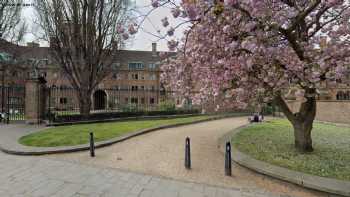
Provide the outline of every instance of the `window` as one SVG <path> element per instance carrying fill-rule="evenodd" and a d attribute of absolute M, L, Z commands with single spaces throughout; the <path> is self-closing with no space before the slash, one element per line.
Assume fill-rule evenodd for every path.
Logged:
<path fill-rule="evenodd" d="M 132 86 L 131 89 L 133 91 L 138 91 L 138 86 Z"/>
<path fill-rule="evenodd" d="M 129 101 L 129 99 L 127 98 L 125 98 L 125 102 L 128 103 Z"/>
<path fill-rule="evenodd" d="M 141 98 L 141 104 L 145 104 L 145 98 Z"/>
<path fill-rule="evenodd" d="M 13 71 L 12 76 L 14 77 L 18 77 L 18 72 L 17 71 Z"/>
<path fill-rule="evenodd" d="M 145 90 L 145 86 L 140 86 L 140 90 Z"/>
<path fill-rule="evenodd" d="M 139 77 L 137 73 L 133 73 L 131 76 L 132 79 L 134 80 L 138 80 L 139 78 Z"/>
<path fill-rule="evenodd" d="M 156 80 L 156 74 L 150 74 L 150 80 Z"/>
<path fill-rule="evenodd" d="M 40 76 L 46 78 L 47 76 L 47 72 L 43 72 L 39 75 L 42 75 Z"/>
<path fill-rule="evenodd" d="M 134 104 L 138 104 L 138 98 L 131 98 L 131 103 Z"/>
<path fill-rule="evenodd" d="M 117 80 L 118 78 L 118 74 L 117 73 L 113 73 L 112 75 L 112 79 L 113 79 Z"/>
<path fill-rule="evenodd" d="M 154 63 L 150 63 L 152 64 L 149 64 L 149 69 L 153 70 L 156 69 L 156 65 Z"/>
<path fill-rule="evenodd" d="M 151 91 L 155 91 L 155 86 L 151 86 L 150 89 Z"/>
<path fill-rule="evenodd" d="M 120 66 L 120 63 L 113 63 L 111 67 L 112 67 L 112 70 L 118 70 Z"/>
<path fill-rule="evenodd" d="M 44 63 L 44 65 L 49 65 L 49 60 L 47 59 L 42 59 L 42 60 Z"/>
<path fill-rule="evenodd" d="M 22 99 L 18 97 L 10 97 L 9 100 L 9 104 L 14 105 L 18 105 L 22 103 Z"/>
<path fill-rule="evenodd" d="M 339 91 L 336 96 L 336 99 L 339 100 L 350 100 L 350 93 L 348 90 L 347 92 Z"/>
<path fill-rule="evenodd" d="M 154 98 L 150 98 L 150 104 L 154 104 L 155 103 L 155 99 Z"/>
<path fill-rule="evenodd" d="M 60 104 L 67 104 L 68 102 L 67 98 L 63 97 L 65 98 L 60 98 Z"/>
<path fill-rule="evenodd" d="M 143 63 L 129 63 L 129 69 L 132 70 L 140 70 L 144 69 L 144 67 Z"/>

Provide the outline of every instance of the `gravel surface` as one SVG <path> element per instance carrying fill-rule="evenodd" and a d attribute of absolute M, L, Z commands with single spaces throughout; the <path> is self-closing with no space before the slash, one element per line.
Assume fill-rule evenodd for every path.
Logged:
<path fill-rule="evenodd" d="M 284 196 L 317 197 L 326 197 L 328 195 L 310 190 L 258 174 L 235 164 L 233 166 L 233 177 L 224 176 L 224 157 L 218 148 L 218 139 L 226 133 L 237 127 L 247 124 L 247 117 L 240 118 L 230 118 L 191 125 L 176 128 L 164 129 L 133 138 L 129 140 L 107 147 L 96 150 L 96 158 L 90 158 L 88 152 L 84 152 L 54 155 L 45 156 L 57 160 L 62 160 L 104 167 L 123 169 L 152 175 L 168 177 L 173 179 L 190 181 L 212 185 L 245 189 L 248 191 L 261 190 Z M 184 167 L 184 149 L 185 139 L 188 135 L 191 139 L 192 165 L 192 170 L 186 170 Z"/>

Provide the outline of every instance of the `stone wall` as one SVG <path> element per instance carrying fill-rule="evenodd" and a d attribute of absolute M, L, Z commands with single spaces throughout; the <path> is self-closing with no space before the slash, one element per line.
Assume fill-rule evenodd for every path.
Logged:
<path fill-rule="evenodd" d="M 339 123 L 346 123 L 350 124 L 350 101 L 317 101 L 317 110 L 316 119 L 320 121 L 332 122 Z M 292 101 L 287 101 L 288 105 L 293 112 L 296 112 L 300 106 L 300 102 L 294 100 Z"/>

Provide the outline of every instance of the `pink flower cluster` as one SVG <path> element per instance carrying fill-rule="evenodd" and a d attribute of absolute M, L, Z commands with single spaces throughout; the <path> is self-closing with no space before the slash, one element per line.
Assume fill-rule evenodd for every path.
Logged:
<path fill-rule="evenodd" d="M 172 10 L 173 17 L 181 17 L 190 21 L 191 25 L 184 34 L 184 38 L 181 43 L 173 40 L 168 43 L 170 50 L 181 47 L 177 57 L 168 61 L 163 68 L 162 77 L 170 88 L 184 95 L 191 95 L 197 103 L 217 103 L 221 105 L 236 107 L 246 107 L 248 103 L 259 103 L 270 102 L 275 96 L 285 92 L 291 87 L 299 88 L 298 97 L 311 96 L 302 94 L 307 89 L 313 88 L 319 89 L 339 83 L 345 83 L 349 80 L 350 50 L 350 9 L 348 4 L 341 0 L 301 1 L 227 0 L 222 1 L 190 0 L 182 0 L 180 4 L 175 6 Z M 174 29 L 168 30 L 168 35 L 173 35 Z"/>
<path fill-rule="evenodd" d="M 124 40 L 128 40 L 130 37 L 130 35 L 133 35 L 137 33 L 137 24 L 133 23 L 131 24 L 129 24 L 128 28 L 127 26 L 127 31 L 126 29 L 123 25 L 119 24 L 116 29 L 116 32 L 121 35 Z"/>

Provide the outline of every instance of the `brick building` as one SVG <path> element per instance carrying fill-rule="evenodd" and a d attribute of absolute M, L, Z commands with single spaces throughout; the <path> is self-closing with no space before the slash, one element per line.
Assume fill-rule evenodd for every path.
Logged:
<path fill-rule="evenodd" d="M 113 63 L 108 76 L 97 86 L 92 95 L 92 110 L 116 110 L 131 104 L 139 108 L 156 109 L 159 103 L 169 98 L 169 96 L 162 87 L 160 80 L 160 53 L 157 49 L 156 43 L 152 43 L 152 51 L 143 51 L 119 50 L 116 55 L 116 61 Z M 65 74 L 50 56 L 49 47 L 42 47 L 36 43 L 27 43 L 27 46 L 21 46 L 10 43 L 0 39 L 0 52 L 10 54 L 15 59 L 20 60 L 14 64 L 8 65 L 2 64 L 1 75 L 5 78 L 1 84 L 16 86 L 24 86 L 26 80 L 33 71 L 32 63 L 36 62 L 38 66 L 38 74 L 47 80 L 47 87 L 51 87 L 56 90 L 50 96 L 50 105 L 55 107 L 56 110 L 76 110 L 78 107 L 77 97 Z"/>

